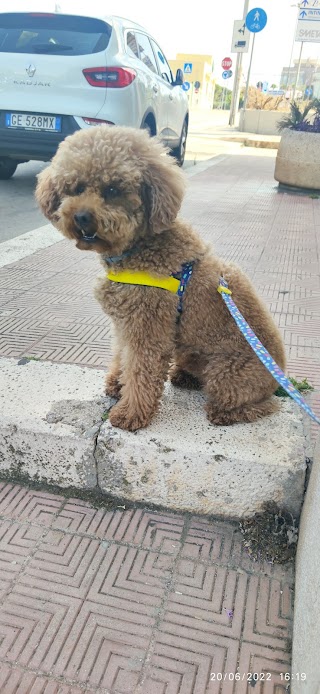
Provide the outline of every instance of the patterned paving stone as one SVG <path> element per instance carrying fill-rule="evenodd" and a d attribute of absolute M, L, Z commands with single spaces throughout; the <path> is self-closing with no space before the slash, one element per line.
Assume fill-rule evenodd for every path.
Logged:
<path fill-rule="evenodd" d="M 63 501 L 63 497 L 45 492 L 39 491 L 31 490 L 9 483 L 0 482 L 0 516 L 5 517 L 16 518 L 20 520 L 25 519 L 49 527 L 53 521 L 55 515 L 59 510 Z"/>

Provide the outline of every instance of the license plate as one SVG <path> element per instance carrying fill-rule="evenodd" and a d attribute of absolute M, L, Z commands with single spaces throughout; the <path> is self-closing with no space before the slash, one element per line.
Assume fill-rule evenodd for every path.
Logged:
<path fill-rule="evenodd" d="M 36 115 L 20 113 L 6 113 L 6 127 L 11 128 L 18 128 L 32 130 L 41 130 L 57 132 L 61 132 L 61 123 L 62 119 L 60 116 L 42 115 Z"/>

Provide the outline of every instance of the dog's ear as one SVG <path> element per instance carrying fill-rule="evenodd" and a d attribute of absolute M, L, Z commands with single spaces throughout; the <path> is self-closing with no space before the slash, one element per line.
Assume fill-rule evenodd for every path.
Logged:
<path fill-rule="evenodd" d="M 49 167 L 43 170 L 38 176 L 38 180 L 35 192 L 36 199 L 43 213 L 50 221 L 54 223 L 58 221 L 58 215 L 56 214 L 61 202 L 60 197 L 53 182 Z"/>
<path fill-rule="evenodd" d="M 159 155 L 157 152 L 157 157 L 149 163 L 144 178 L 144 183 L 142 187 L 143 192 L 142 196 L 146 211 L 149 224 L 151 229 L 154 233 L 158 233 L 168 228 L 174 221 L 180 209 L 185 189 L 185 181 L 184 176 L 174 161 L 170 156 L 165 154 Z"/>

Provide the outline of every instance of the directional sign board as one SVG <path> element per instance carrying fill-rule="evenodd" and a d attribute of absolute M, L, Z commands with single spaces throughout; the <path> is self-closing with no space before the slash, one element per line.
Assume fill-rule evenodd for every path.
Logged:
<path fill-rule="evenodd" d="M 248 52 L 249 48 L 250 38 L 250 33 L 246 26 L 245 22 L 242 18 L 242 20 L 235 20 L 234 23 L 232 42 L 231 51 L 233 53 L 243 53 Z"/>
<path fill-rule="evenodd" d="M 184 73 L 187 74 L 191 74 L 192 72 L 193 64 L 188 62 L 189 63 L 184 63 Z"/>
<path fill-rule="evenodd" d="M 227 79 L 231 78 L 233 73 L 232 72 L 231 70 L 225 70 L 222 74 L 223 79 Z"/>
<path fill-rule="evenodd" d="M 295 40 L 302 42 L 320 42 L 320 0 L 303 0 L 300 4 Z"/>
<path fill-rule="evenodd" d="M 261 8 L 254 8 L 247 14 L 246 19 L 246 26 L 249 30 L 249 31 L 253 33 L 257 33 L 264 29 L 267 23 L 267 15 L 265 11 Z"/>
<path fill-rule="evenodd" d="M 182 85 L 183 90 L 185 91 L 189 91 L 191 85 L 190 84 L 188 81 L 185 81 Z"/>

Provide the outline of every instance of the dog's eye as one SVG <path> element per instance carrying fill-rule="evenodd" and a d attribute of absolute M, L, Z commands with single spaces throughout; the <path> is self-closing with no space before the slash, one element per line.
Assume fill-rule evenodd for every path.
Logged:
<path fill-rule="evenodd" d="M 111 185 L 107 186 L 105 186 L 102 190 L 102 195 L 105 200 L 112 199 L 118 197 L 121 193 L 120 189 L 118 187 Z"/>
<path fill-rule="evenodd" d="M 84 192 L 86 187 L 84 183 L 78 183 L 75 189 L 74 190 L 73 194 L 75 195 L 79 195 L 83 193 Z"/>

